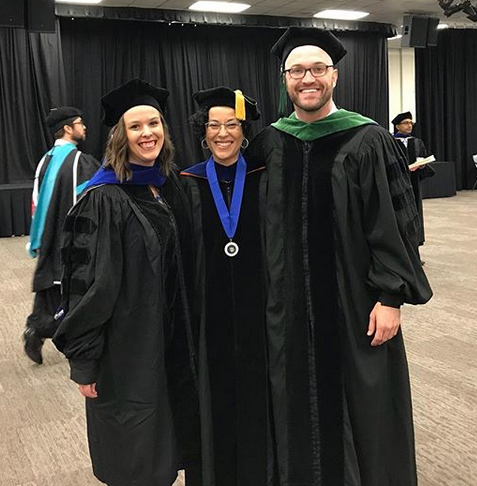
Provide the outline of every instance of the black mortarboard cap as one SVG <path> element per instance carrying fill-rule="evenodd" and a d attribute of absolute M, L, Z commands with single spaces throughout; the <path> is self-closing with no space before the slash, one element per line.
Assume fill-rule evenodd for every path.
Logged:
<path fill-rule="evenodd" d="M 153 106 L 163 114 L 165 110 L 166 101 L 169 95 L 169 91 L 163 88 L 157 87 L 140 79 L 136 78 L 114 89 L 103 96 L 101 102 L 104 110 L 103 123 L 111 127 L 117 124 L 124 113 L 134 106 L 143 105 Z"/>
<path fill-rule="evenodd" d="M 399 124 L 403 121 L 407 119 L 411 119 L 412 121 L 412 113 L 410 112 L 399 113 L 392 121 L 392 124 L 395 126 Z"/>
<path fill-rule="evenodd" d="M 278 40 L 272 48 L 270 52 L 280 59 L 282 67 L 291 51 L 297 47 L 304 45 L 313 45 L 321 48 L 330 56 L 334 65 L 335 65 L 344 57 L 347 52 L 342 43 L 329 31 L 315 28 L 293 27 L 289 27 L 283 35 Z"/>
<path fill-rule="evenodd" d="M 61 107 L 52 108 L 46 118 L 46 125 L 52 129 L 53 133 L 55 133 L 59 130 L 65 125 L 67 125 L 74 121 L 77 117 L 82 117 L 82 113 L 79 109 L 72 107 L 66 106 Z"/>
<path fill-rule="evenodd" d="M 196 92 L 193 96 L 199 107 L 207 110 L 215 106 L 226 106 L 234 109 L 236 118 L 240 120 L 255 120 L 260 117 L 260 113 L 258 109 L 257 102 L 253 99 L 245 95 L 244 96 L 240 90 L 233 90 L 227 87 L 221 86 Z"/>

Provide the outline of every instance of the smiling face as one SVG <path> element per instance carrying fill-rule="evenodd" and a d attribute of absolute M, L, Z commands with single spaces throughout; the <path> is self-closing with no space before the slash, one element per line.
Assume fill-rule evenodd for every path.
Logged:
<path fill-rule="evenodd" d="M 332 94 L 338 78 L 338 73 L 336 69 L 332 68 L 328 68 L 324 76 L 318 77 L 314 77 L 309 70 L 302 79 L 292 79 L 287 71 L 284 76 L 288 94 L 294 106 L 298 118 L 306 122 L 310 122 L 318 120 L 325 117 L 330 113 L 332 106 Z M 285 70 L 295 67 L 302 67 L 307 69 L 320 64 L 332 65 L 333 63 L 329 55 L 322 49 L 316 46 L 306 45 L 293 49 L 285 61 Z"/>
<path fill-rule="evenodd" d="M 146 105 L 140 105 L 132 108 L 125 112 L 123 116 L 127 139 L 129 156 L 129 161 L 138 165 L 153 166 L 164 144 L 164 130 L 159 111 L 154 107 Z"/>
<path fill-rule="evenodd" d="M 215 130 L 206 127 L 205 138 L 208 146 L 212 153 L 213 159 L 218 163 L 226 166 L 231 165 L 237 161 L 243 139 L 243 131 L 239 121 L 235 116 L 234 108 L 222 106 L 216 106 L 209 109 L 208 116 L 208 123 L 219 123 L 221 128 Z M 226 124 L 229 124 L 229 128 L 226 128 Z"/>

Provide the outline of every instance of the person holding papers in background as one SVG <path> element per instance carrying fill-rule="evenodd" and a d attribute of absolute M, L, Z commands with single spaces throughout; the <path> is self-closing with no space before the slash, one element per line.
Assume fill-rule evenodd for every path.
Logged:
<path fill-rule="evenodd" d="M 429 154 L 422 140 L 411 135 L 412 133 L 414 124 L 411 112 L 404 112 L 396 116 L 392 121 L 394 128 L 394 137 L 399 140 L 404 144 L 408 160 L 409 165 L 413 164 L 419 158 L 427 157 Z M 422 195 L 420 181 L 426 178 L 431 177 L 435 174 L 435 170 L 428 164 L 417 167 L 410 168 L 410 177 L 420 221 L 419 246 L 423 246 L 425 239 L 423 214 Z"/>

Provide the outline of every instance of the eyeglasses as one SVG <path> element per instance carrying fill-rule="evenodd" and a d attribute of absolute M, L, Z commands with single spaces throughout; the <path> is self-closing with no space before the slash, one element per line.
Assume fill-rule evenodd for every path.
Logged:
<path fill-rule="evenodd" d="M 306 68 L 301 66 L 293 67 L 289 69 L 283 70 L 283 73 L 288 73 L 292 79 L 303 79 L 306 75 L 307 72 L 310 72 L 315 78 L 324 76 L 329 68 L 334 68 L 334 65 L 328 65 L 320 64 L 310 68 Z"/>
<path fill-rule="evenodd" d="M 238 130 L 242 123 L 238 122 L 227 122 L 221 123 L 213 121 L 214 122 L 209 122 L 204 124 L 209 131 L 214 132 L 219 132 L 222 126 L 224 126 L 224 127 L 227 132 L 234 132 Z"/>
<path fill-rule="evenodd" d="M 398 124 L 400 125 L 414 125 L 414 122 L 412 121 L 402 121 L 402 122 Z"/>
<path fill-rule="evenodd" d="M 78 124 L 82 125 L 83 127 L 87 127 L 86 126 L 83 121 L 76 121 L 78 122 L 74 122 L 69 125 L 72 126 Z"/>

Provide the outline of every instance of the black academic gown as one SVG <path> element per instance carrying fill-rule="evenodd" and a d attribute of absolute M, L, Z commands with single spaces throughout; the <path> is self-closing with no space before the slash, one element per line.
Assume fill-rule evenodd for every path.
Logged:
<path fill-rule="evenodd" d="M 45 222 L 37 264 L 33 279 L 33 293 L 50 288 L 61 279 L 60 244 L 63 224 L 68 212 L 74 204 L 74 188 L 80 185 L 91 178 L 100 166 L 99 162 L 92 156 L 81 152 L 75 166 L 75 160 L 78 153 L 78 149 L 73 149 L 66 157 L 57 175 Z M 39 191 L 41 191 L 44 174 L 48 168 L 49 158 L 43 163 L 39 176 Z"/>
<path fill-rule="evenodd" d="M 370 347 L 371 338 L 366 335 L 370 313 L 377 301 L 394 306 L 404 302 L 424 304 L 432 295 L 416 251 L 416 213 L 402 152 L 384 129 L 373 125 L 348 130 L 305 143 L 270 126 L 261 132 L 251 144 L 251 152 L 266 162 L 268 180 L 263 193 L 263 212 L 268 289 L 267 302 L 267 326 L 269 365 L 279 481 L 280 486 L 413 486 L 417 485 L 409 378 L 402 332 L 380 347 Z"/>
<path fill-rule="evenodd" d="M 197 434 L 198 412 L 193 348 L 182 260 L 189 258 L 186 251 L 181 252 L 179 241 L 190 241 L 190 232 L 183 224 L 188 221 L 186 200 L 176 176 L 161 188 L 163 201 L 156 201 L 146 186 L 103 185 L 88 191 L 71 211 L 66 221 L 62 247 L 64 274 L 62 282 L 64 317 L 54 338 L 55 345 L 69 358 L 72 380 L 80 384 L 97 383 L 98 399 L 86 399 L 89 446 L 95 477 L 111 486 L 170 486 L 176 478 L 177 470 L 186 467 L 189 460 L 198 460 L 194 455 L 194 438 Z"/>
<path fill-rule="evenodd" d="M 412 186 L 420 221 L 419 245 L 423 245 L 425 241 L 425 236 L 423 210 L 421 180 L 431 177 L 435 174 L 435 170 L 428 164 L 410 173 L 410 177 Z M 415 137 L 411 137 L 407 139 L 407 147 L 403 145 L 407 155 L 409 165 L 416 162 L 417 157 L 427 157 L 429 154 L 422 140 Z M 398 138 L 396 139 L 402 142 L 402 139 Z"/>
<path fill-rule="evenodd" d="M 267 450 L 268 416 L 263 282 L 261 245 L 259 223 L 259 188 L 264 167 L 249 161 L 238 228 L 233 240 L 240 246 L 238 255 L 232 258 L 225 255 L 224 247 L 229 240 L 221 224 L 208 182 L 204 162 L 182 172 L 182 180 L 190 199 L 193 213 L 195 240 L 197 244 L 197 299 L 195 308 L 199 324 L 199 374 L 201 401 L 203 472 L 203 486 L 265 486 L 267 479 Z M 230 205 L 233 188 L 233 177 L 225 177 L 217 164 L 220 185 L 226 204 Z"/>

